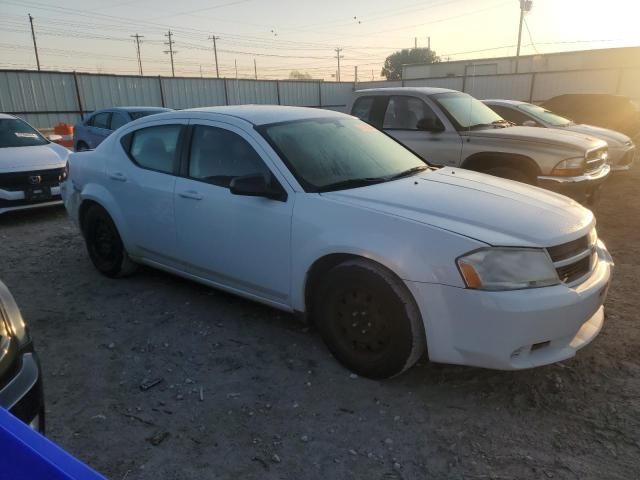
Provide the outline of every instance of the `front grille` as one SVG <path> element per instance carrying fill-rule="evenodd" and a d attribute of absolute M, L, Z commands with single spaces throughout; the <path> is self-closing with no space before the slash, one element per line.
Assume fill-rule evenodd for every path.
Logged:
<path fill-rule="evenodd" d="M 595 245 L 589 245 L 589 236 L 587 235 L 566 243 L 546 248 L 553 262 L 559 278 L 563 283 L 572 284 L 587 275 L 591 270 L 595 264 L 596 256 Z M 570 260 L 577 257 L 575 261 Z"/>
<path fill-rule="evenodd" d="M 591 256 L 587 256 L 578 261 L 556 269 L 559 277 L 562 282 L 567 283 L 571 283 L 577 280 L 585 275 L 590 271 L 591 263 Z"/>
<path fill-rule="evenodd" d="M 21 191 L 34 186 L 45 186 L 54 187 L 59 185 L 61 176 L 63 172 L 63 168 L 58 168 L 54 169 L 41 170 L 22 172 L 0 173 L 0 189 L 11 191 Z M 33 177 L 39 177 L 39 182 L 33 182 L 29 180 Z"/>
<path fill-rule="evenodd" d="M 609 150 L 605 147 L 590 152 L 587 154 L 585 168 L 585 173 L 592 173 L 599 170 L 606 162 L 606 153 Z"/>
<path fill-rule="evenodd" d="M 580 254 L 589 248 L 588 241 L 588 235 L 569 242 L 548 248 L 546 248 L 553 262 L 556 262 L 570 258 Z"/>

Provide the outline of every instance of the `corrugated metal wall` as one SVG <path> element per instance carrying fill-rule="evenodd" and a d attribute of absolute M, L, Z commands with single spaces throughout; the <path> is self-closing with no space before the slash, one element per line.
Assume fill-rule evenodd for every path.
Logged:
<path fill-rule="evenodd" d="M 512 74 L 508 75 L 476 76 L 474 77 L 470 76 L 466 77 L 465 92 L 479 99 L 484 99 L 493 98 L 529 101 L 531 90 L 532 75 L 528 74 Z"/>
<path fill-rule="evenodd" d="M 210 79 L 165 78 L 161 79 L 166 108 L 181 109 L 210 106 L 226 105 L 224 80 L 220 79 Z"/>
<path fill-rule="evenodd" d="M 80 74 L 58 72 L 0 71 L 0 111 L 18 114 L 38 128 L 50 127 L 59 122 L 75 123 L 80 120 L 80 114 L 107 107 L 128 105 L 165 106 L 176 109 L 229 104 L 274 104 L 323 107 L 345 112 L 353 90 L 384 87 L 401 87 L 403 81 L 377 82 L 360 82 L 356 85 L 350 82 L 286 81 L 145 77 Z M 404 86 L 429 86 L 463 90 L 479 98 L 500 98 L 530 100 L 541 102 L 562 93 L 600 93 L 621 94 L 640 100 L 640 67 L 633 68 L 551 72 L 446 77 L 406 80 Z"/>
<path fill-rule="evenodd" d="M 159 79 L 151 77 L 138 77 L 107 75 L 96 75 L 78 74 L 78 84 L 83 110 L 88 111 L 115 106 L 161 106 L 162 102 Z"/>

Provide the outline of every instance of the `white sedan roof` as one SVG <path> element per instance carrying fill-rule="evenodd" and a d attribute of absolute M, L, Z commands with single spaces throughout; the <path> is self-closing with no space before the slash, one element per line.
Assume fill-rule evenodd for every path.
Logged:
<path fill-rule="evenodd" d="M 271 105 L 239 105 L 237 106 L 223 106 L 189 109 L 181 112 L 189 112 L 207 114 L 226 115 L 244 120 L 254 125 L 260 125 L 298 120 L 318 118 L 345 118 L 350 117 L 345 114 L 333 111 L 316 108 L 283 106 Z M 181 111 L 177 111 L 164 114 L 160 114 L 164 117 L 175 115 L 180 115 Z M 205 118 L 206 114 L 201 116 Z"/>

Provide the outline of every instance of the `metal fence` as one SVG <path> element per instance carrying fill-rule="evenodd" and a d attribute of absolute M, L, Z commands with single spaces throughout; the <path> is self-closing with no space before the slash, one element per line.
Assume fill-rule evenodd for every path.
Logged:
<path fill-rule="evenodd" d="M 20 116 L 38 128 L 48 128 L 59 122 L 74 123 L 80 121 L 83 115 L 98 109 L 116 106 L 161 106 L 176 109 L 210 106 L 245 104 L 265 104 L 303 106 L 345 111 L 354 88 L 353 82 L 326 82 L 315 80 L 308 81 L 189 78 L 148 77 L 62 72 L 42 72 L 11 70 L 0 70 L 0 111 Z"/>
<path fill-rule="evenodd" d="M 569 93 L 598 93 L 624 95 L 634 99 L 640 99 L 640 67 L 630 67 L 626 68 L 610 68 L 571 70 L 510 74 L 498 74 L 468 75 L 423 78 L 389 82 L 364 82 L 358 84 L 358 88 L 377 88 L 383 86 L 394 86 L 419 87 L 423 86 L 447 88 L 466 92 L 480 99 L 494 98 L 520 100 L 535 103 L 539 103 L 558 95 Z"/>
<path fill-rule="evenodd" d="M 399 81 L 354 82 L 325 82 L 316 80 L 308 81 L 148 77 L 62 72 L 42 72 L 11 70 L 0 70 L 0 111 L 19 115 L 38 128 L 48 128 L 59 122 L 76 123 L 86 113 L 102 108 L 131 105 L 142 106 L 161 106 L 178 109 L 206 106 L 245 104 L 267 104 L 305 106 L 345 111 L 355 89 L 408 86 L 426 86 L 447 88 L 466 92 L 480 99 L 495 98 L 523 100 L 536 103 L 564 93 L 598 93 L 619 94 L 640 100 L 640 67 L 629 67 L 508 74 L 450 76 Z"/>

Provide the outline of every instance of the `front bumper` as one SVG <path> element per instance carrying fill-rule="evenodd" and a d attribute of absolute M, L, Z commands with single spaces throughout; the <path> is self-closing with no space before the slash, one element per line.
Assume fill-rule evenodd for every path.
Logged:
<path fill-rule="evenodd" d="M 574 177 L 546 176 L 538 176 L 538 186 L 570 197 L 580 202 L 592 204 L 596 202 L 599 194 L 599 190 L 611 171 L 611 168 L 608 164 L 603 166 L 595 172 Z"/>
<path fill-rule="evenodd" d="M 603 304 L 607 294 L 613 263 L 603 244 L 598 246 L 598 260 L 589 278 L 579 285 L 572 288 L 563 285 L 541 288 L 499 292 L 488 292 L 435 284 L 406 282 L 420 308 L 426 331 L 429 356 L 431 361 L 506 370 L 529 368 L 556 362 L 572 357 L 580 349 L 592 341 L 601 330 L 604 318 Z"/>
<path fill-rule="evenodd" d="M 19 358 L 16 371 L 12 378 L 8 380 L 0 391 L 0 405 L 8 410 L 18 418 L 44 434 L 44 398 L 42 384 L 40 363 L 35 352 L 23 353 Z"/>
<path fill-rule="evenodd" d="M 0 214 L 7 212 L 12 211 L 36 208 L 58 205 L 62 203 L 60 187 L 56 186 L 51 188 L 51 199 L 43 201 L 26 201 L 25 196 L 23 191 L 16 191 L 0 189 Z"/>

